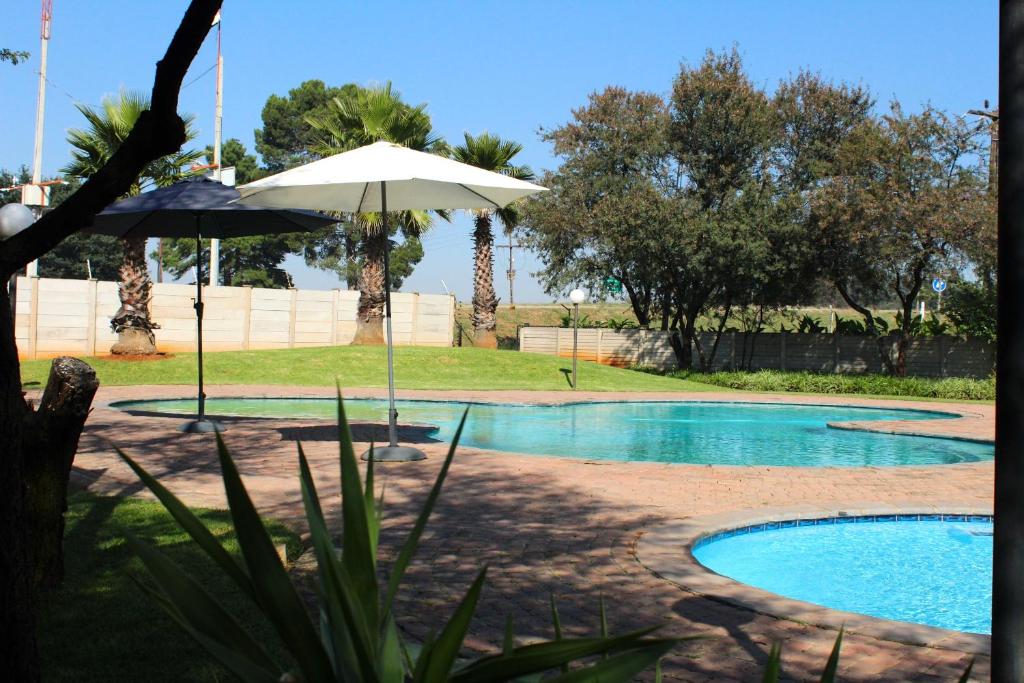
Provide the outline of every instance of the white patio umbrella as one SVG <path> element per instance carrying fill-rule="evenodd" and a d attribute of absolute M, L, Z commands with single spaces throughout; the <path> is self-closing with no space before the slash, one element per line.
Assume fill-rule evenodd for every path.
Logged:
<path fill-rule="evenodd" d="M 303 208 L 357 213 L 381 211 L 384 231 L 388 233 L 387 212 L 404 210 L 499 209 L 518 199 L 542 191 L 547 188 L 434 155 L 416 151 L 390 142 L 378 142 L 357 149 L 313 162 L 239 187 L 241 204 L 277 208 Z M 385 249 L 385 322 L 387 349 L 389 400 L 389 446 L 375 450 L 373 459 L 383 461 L 405 461 L 422 459 L 426 456 L 415 448 L 399 446 L 397 442 L 397 413 L 395 409 L 389 262 L 389 249 Z"/>

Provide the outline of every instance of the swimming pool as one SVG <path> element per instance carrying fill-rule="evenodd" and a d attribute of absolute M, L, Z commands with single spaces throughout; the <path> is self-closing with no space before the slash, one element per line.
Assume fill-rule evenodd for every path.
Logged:
<path fill-rule="evenodd" d="M 545 406 L 483 403 L 473 404 L 460 444 L 489 450 L 606 460 L 703 464 L 796 466 L 869 466 L 945 464 L 992 459 L 994 447 L 986 443 L 830 429 L 827 423 L 874 420 L 925 420 L 951 416 L 942 412 L 810 405 L 696 402 L 594 402 Z M 209 415 L 278 418 L 335 418 L 335 398 L 211 398 L 205 403 Z M 400 422 L 435 425 L 434 438 L 450 440 L 466 402 L 405 400 L 397 402 Z M 121 401 L 111 405 L 122 410 L 192 416 L 196 408 L 195 399 Z M 386 421 L 387 405 L 383 400 L 347 399 L 345 403 L 350 420 Z"/>
<path fill-rule="evenodd" d="M 882 515 L 768 523 L 732 530 L 699 540 L 692 553 L 702 565 L 724 576 L 784 596 L 843 611 L 973 633 L 991 633 L 992 563 L 992 522 L 990 516 L 940 515 Z"/>

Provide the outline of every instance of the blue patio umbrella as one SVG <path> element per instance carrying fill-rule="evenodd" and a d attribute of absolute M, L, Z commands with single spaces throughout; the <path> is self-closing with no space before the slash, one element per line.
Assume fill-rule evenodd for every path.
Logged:
<path fill-rule="evenodd" d="M 202 322 L 203 318 L 202 287 L 202 238 L 228 239 L 238 237 L 295 232 L 311 232 L 338 222 L 337 218 L 309 210 L 255 207 L 231 203 L 241 195 L 237 189 L 207 178 L 193 178 L 116 202 L 97 214 L 87 232 L 125 238 L 151 237 L 194 238 L 196 242 L 196 298 L 198 374 L 198 411 L 196 420 L 187 423 L 182 429 L 187 432 L 223 431 L 223 427 L 205 416 L 205 394 L 203 388 Z"/>

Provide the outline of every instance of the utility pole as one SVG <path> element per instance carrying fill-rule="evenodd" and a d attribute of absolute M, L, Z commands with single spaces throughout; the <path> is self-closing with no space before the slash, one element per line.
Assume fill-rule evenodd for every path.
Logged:
<path fill-rule="evenodd" d="M 513 250 L 519 248 L 523 248 L 524 245 L 513 242 L 510 234 L 508 234 L 508 243 L 495 245 L 499 248 L 508 248 L 508 252 L 509 266 L 507 272 L 509 291 L 509 309 L 515 310 L 514 297 L 514 281 L 515 277 L 514 260 L 514 254 Z"/>
<path fill-rule="evenodd" d="M 41 185 L 43 132 L 45 105 L 47 64 L 48 58 L 48 43 L 50 38 L 52 17 L 52 0 L 42 0 L 41 9 L 41 40 L 39 76 L 32 175 L 32 183 L 22 187 L 22 204 L 35 207 L 36 219 L 41 216 L 43 208 L 48 204 L 48 190 Z M 38 277 L 38 261 L 32 261 L 27 265 L 26 274 L 31 277 Z"/>
<path fill-rule="evenodd" d="M 984 109 L 969 109 L 967 114 L 985 118 L 989 120 L 990 152 L 989 177 L 988 179 L 989 189 L 994 191 L 997 176 L 998 166 L 998 148 L 999 136 L 998 132 L 999 112 L 998 107 L 990 109 L 988 100 L 984 100 Z"/>
<path fill-rule="evenodd" d="M 215 112 L 215 136 L 213 150 L 214 179 L 221 181 L 221 147 L 223 110 L 222 106 L 223 86 L 223 59 L 221 47 L 221 12 L 218 12 L 214 19 L 214 24 L 217 29 L 217 46 Z M 219 281 L 219 266 L 220 248 L 219 239 L 210 239 L 210 267 L 209 284 L 214 287 Z"/>
<path fill-rule="evenodd" d="M 998 218 L 996 412 L 993 583 L 991 653 L 991 680 L 1001 682 L 1024 681 L 1024 498 L 1020 495 L 1024 482 L 1024 393 L 1024 319 L 1019 310 L 1024 291 L 1024 219 L 1024 0 L 1002 0 L 999 4 L 999 100 L 1001 129 L 998 174 Z"/>

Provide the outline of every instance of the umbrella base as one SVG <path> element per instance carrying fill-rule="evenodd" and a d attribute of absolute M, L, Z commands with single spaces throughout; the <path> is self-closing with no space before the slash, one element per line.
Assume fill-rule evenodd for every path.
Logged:
<path fill-rule="evenodd" d="M 216 421 L 205 419 L 191 421 L 186 423 L 180 428 L 183 433 L 220 433 L 226 431 L 225 427 Z"/>
<path fill-rule="evenodd" d="M 426 454 L 415 448 L 407 446 L 386 446 L 378 448 L 373 448 L 374 462 L 408 462 L 426 459 Z M 362 455 L 362 460 L 367 460 L 369 455 L 369 450 Z"/>

